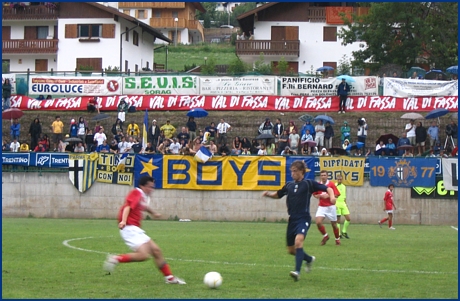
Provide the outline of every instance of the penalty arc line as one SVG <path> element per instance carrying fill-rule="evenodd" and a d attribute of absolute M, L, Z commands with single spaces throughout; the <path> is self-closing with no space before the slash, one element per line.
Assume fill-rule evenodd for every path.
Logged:
<path fill-rule="evenodd" d="M 370 269 L 344 268 L 335 268 L 323 267 L 315 266 L 315 269 L 329 270 L 342 271 L 359 271 L 366 272 L 389 273 L 403 273 L 426 274 L 458 274 L 458 272 L 440 272 L 436 271 L 402 270 L 378 270 Z M 288 265 L 276 265 L 260 264 L 252 263 L 230 262 L 212 261 L 192 259 L 185 259 L 169 258 L 165 257 L 166 260 L 187 262 L 208 264 L 231 265 L 253 266 L 274 267 L 292 267 Z M 79 238 L 69 239 L 62 242 L 64 246 L 77 250 L 82 251 L 95 253 L 109 255 L 113 253 L 100 251 L 81 248 L 70 245 L 69 242 L 96 238 L 97 237 L 85 237 Z M 112 236 L 105 236 L 108 237 L 114 237 Z"/>
<path fill-rule="evenodd" d="M 458 231 L 458 228 L 453 226 L 450 227 L 454 229 L 454 230 Z"/>

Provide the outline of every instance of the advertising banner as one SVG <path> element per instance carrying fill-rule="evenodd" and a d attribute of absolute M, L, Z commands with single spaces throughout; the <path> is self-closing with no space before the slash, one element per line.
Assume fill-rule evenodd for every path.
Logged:
<path fill-rule="evenodd" d="M 458 158 L 442 158 L 443 178 L 444 185 L 447 190 L 451 190 L 458 191 Z"/>
<path fill-rule="evenodd" d="M 48 95 L 85 96 L 118 95 L 122 94 L 121 85 L 121 77 L 64 77 L 36 75 L 31 75 L 29 81 L 29 94 L 34 95 L 44 95 L 45 97 Z"/>
<path fill-rule="evenodd" d="M 384 84 L 383 89 L 383 93 L 385 96 L 402 97 L 432 96 L 442 96 L 446 97 L 451 96 L 458 96 L 458 80 L 452 81 L 424 80 L 418 79 L 411 79 L 389 78 L 385 77 L 383 82 Z"/>
<path fill-rule="evenodd" d="M 328 180 L 336 180 L 338 175 L 342 175 L 343 180 L 343 184 L 350 186 L 363 186 L 364 178 L 365 158 L 343 156 L 337 157 L 319 157 L 319 171 L 326 170 L 328 173 Z"/>
<path fill-rule="evenodd" d="M 141 95 L 198 95 L 199 91 L 197 87 L 197 76 L 187 76 L 179 75 L 177 76 L 144 76 L 122 77 L 123 85 L 122 94 Z"/>
<path fill-rule="evenodd" d="M 322 97 L 292 96 L 213 96 L 195 95 L 176 95 L 172 96 L 162 95 L 119 95 L 117 96 L 100 96 L 97 100 L 101 111 L 116 111 L 120 100 L 124 99 L 129 105 L 133 106 L 138 110 L 173 111 L 178 110 L 187 111 L 194 108 L 202 108 L 210 111 L 214 110 L 225 111 L 238 111 L 255 110 L 260 111 L 297 112 L 301 113 L 314 112 L 318 114 L 338 111 L 339 96 Z M 347 101 L 347 110 L 358 112 L 380 111 L 384 112 L 403 111 L 409 111 L 427 112 L 439 108 L 444 108 L 453 112 L 458 111 L 458 97 L 416 97 L 402 98 L 378 96 L 350 96 Z M 65 110 L 82 111 L 86 110 L 88 101 L 93 97 L 85 96 L 57 98 L 43 101 L 19 95 L 11 97 L 11 107 L 23 110 Z"/>
<path fill-rule="evenodd" d="M 443 199 L 458 199 L 458 190 L 450 190 L 445 187 L 444 182 L 442 177 L 436 176 L 436 185 L 432 187 L 422 187 L 416 186 L 411 188 L 411 198 L 422 198 Z"/>
<path fill-rule="evenodd" d="M 200 88 L 199 93 L 201 95 L 277 95 L 277 91 L 276 86 L 277 82 L 276 77 L 266 76 L 255 76 L 233 77 L 224 76 L 222 77 L 199 77 Z"/>
<path fill-rule="evenodd" d="M 100 182 L 113 184 L 132 185 L 133 181 L 134 160 L 135 156 L 134 154 L 126 156 L 126 160 L 121 161 L 121 154 L 100 153 L 97 161 L 97 174 L 96 181 Z"/>
<path fill-rule="evenodd" d="M 48 168 L 68 168 L 69 164 L 68 160 L 69 156 L 68 153 L 49 153 L 41 152 L 13 153 L 3 152 L 2 155 L 2 164 L 22 166 L 32 166 Z"/>
<path fill-rule="evenodd" d="M 280 96 L 338 96 L 337 89 L 342 80 L 335 78 L 298 77 L 281 77 L 280 82 L 281 86 L 280 91 Z M 350 89 L 349 96 L 378 96 L 378 77 L 374 76 L 364 76 L 362 77 L 353 77 L 354 82 L 348 82 Z"/>
<path fill-rule="evenodd" d="M 430 187 L 435 186 L 436 166 L 437 161 L 436 158 L 387 158 L 369 157 L 370 169 L 370 186 L 388 186 L 389 184 L 393 184 L 397 187 L 411 187 L 415 186 Z"/>

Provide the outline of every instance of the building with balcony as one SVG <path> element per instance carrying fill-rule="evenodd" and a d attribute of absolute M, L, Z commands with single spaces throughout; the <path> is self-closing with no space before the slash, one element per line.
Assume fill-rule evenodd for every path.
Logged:
<path fill-rule="evenodd" d="M 100 72 L 109 66 L 121 68 L 122 71 L 138 71 L 146 67 L 152 69 L 154 60 L 154 42 L 158 40 L 168 43 L 173 42 L 159 31 L 144 23 L 109 6 L 93 2 L 31 2 L 27 5 L 11 4 L 2 6 L 2 62 L 8 64 L 10 72 L 31 71 L 72 71 L 80 69 L 92 70 L 96 72 Z"/>
<path fill-rule="evenodd" d="M 277 63 L 283 58 L 288 62 L 290 68 L 294 73 L 301 72 L 305 73 L 313 71 L 322 66 L 330 66 L 335 69 L 345 54 L 351 60 L 352 52 L 362 47 L 362 41 L 351 45 L 343 46 L 337 34 L 344 25 L 339 14 L 344 13 L 351 17 L 351 13 L 364 14 L 368 13 L 368 8 L 349 6 L 356 3 L 342 2 L 303 2 L 287 3 L 269 2 L 237 17 L 241 29 L 246 35 L 246 40 L 236 40 L 236 53 L 239 58 L 246 62 L 251 64 L 260 59 L 260 54 L 263 53 L 265 61 Z M 253 37 L 248 39 L 252 32 Z"/>
<path fill-rule="evenodd" d="M 166 36 L 176 44 L 190 44 L 199 43 L 204 41 L 204 27 L 199 21 L 196 16 L 196 11 L 206 12 L 205 8 L 198 2 L 118 2 L 119 11 L 136 18 L 156 29 Z M 155 43 L 164 43 L 164 41 L 158 41 Z"/>

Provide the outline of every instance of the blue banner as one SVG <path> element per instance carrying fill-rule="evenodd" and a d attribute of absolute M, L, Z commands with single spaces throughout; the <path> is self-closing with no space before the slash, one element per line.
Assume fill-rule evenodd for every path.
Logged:
<path fill-rule="evenodd" d="M 437 158 L 387 158 L 369 157 L 370 173 L 370 186 L 388 186 L 389 184 L 393 184 L 397 187 L 415 187 L 413 186 L 430 187 L 435 186 L 436 176 L 436 170 Z"/>
<path fill-rule="evenodd" d="M 69 168 L 69 153 L 54 153 L 32 152 L 28 152 L 20 153 L 22 152 L 15 153 L 2 153 L 2 164 L 14 165 L 21 166 L 31 166 L 51 168 Z"/>

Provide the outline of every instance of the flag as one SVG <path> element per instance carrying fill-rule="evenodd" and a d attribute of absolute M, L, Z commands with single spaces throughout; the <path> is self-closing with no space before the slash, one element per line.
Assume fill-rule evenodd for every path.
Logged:
<path fill-rule="evenodd" d="M 147 140 L 148 134 L 147 136 L 148 126 L 148 111 L 146 108 L 145 112 L 143 126 L 143 134 L 142 145 L 142 149 L 145 150 L 147 146 Z"/>
<path fill-rule="evenodd" d="M 97 153 L 90 154 L 69 154 L 69 178 L 72 183 L 80 192 L 84 192 L 90 188 L 96 179 L 97 163 Z"/>
<path fill-rule="evenodd" d="M 129 153 L 124 153 L 120 155 L 119 160 L 117 166 L 117 171 L 123 172 L 125 170 L 127 157 L 128 157 Z"/>
<path fill-rule="evenodd" d="M 212 154 L 209 150 L 209 149 L 204 146 L 201 146 L 197 153 L 195 154 L 194 159 L 199 162 L 202 163 L 206 163 L 211 157 L 212 159 Z"/>

